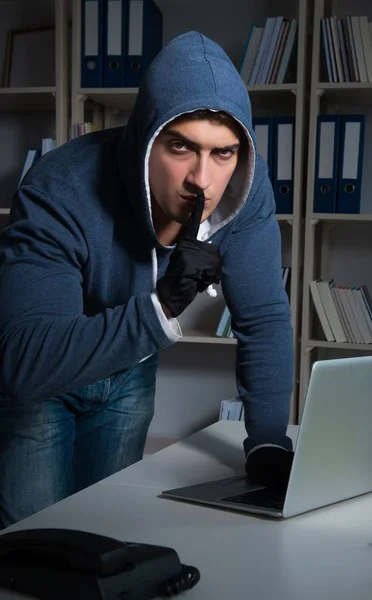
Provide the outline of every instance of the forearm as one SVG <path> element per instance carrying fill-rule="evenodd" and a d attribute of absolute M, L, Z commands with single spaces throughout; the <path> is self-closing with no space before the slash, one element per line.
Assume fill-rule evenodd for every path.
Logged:
<path fill-rule="evenodd" d="M 237 221 L 224 254 L 223 291 L 232 316 L 232 326 L 238 341 L 236 371 L 238 392 L 244 404 L 245 422 L 248 438 L 244 444 L 246 451 L 255 445 L 266 443 L 290 445 L 290 441 L 286 436 L 290 410 L 291 393 L 293 388 L 294 350 L 290 307 L 282 279 L 281 235 L 275 215 L 273 192 L 267 174 L 257 183 L 247 203 L 247 213 Z"/>
<path fill-rule="evenodd" d="M 150 294 L 144 294 L 130 299 L 126 305 L 108 309 L 92 317 L 80 316 L 75 318 L 47 316 L 41 319 L 20 320 L 17 326 L 8 329 L 0 338 L 1 386 L 2 391 L 15 401 L 26 403 L 49 397 L 79 388 L 105 377 L 119 370 L 130 368 L 159 349 L 171 345 L 174 341 L 167 336 L 157 316 Z"/>
<path fill-rule="evenodd" d="M 293 390 L 293 365 L 294 357 L 293 336 L 289 308 L 285 304 L 276 306 L 276 312 L 262 321 L 250 326 L 248 334 L 240 334 L 236 332 L 238 339 L 238 347 L 236 369 L 238 393 L 244 404 L 245 422 L 248 438 L 244 444 L 246 453 L 255 445 L 266 444 L 276 444 L 290 449 L 290 440 L 286 437 L 286 433 L 289 419 L 291 395 Z"/>

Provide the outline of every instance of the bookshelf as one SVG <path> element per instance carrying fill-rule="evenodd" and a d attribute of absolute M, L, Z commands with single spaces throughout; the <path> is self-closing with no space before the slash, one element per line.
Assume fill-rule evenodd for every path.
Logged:
<path fill-rule="evenodd" d="M 290 421 L 297 422 L 297 404 L 299 358 L 302 258 L 302 211 L 305 120 L 306 48 L 309 2 L 300 0 L 286 0 L 279 9 L 274 2 L 266 0 L 259 6 L 254 3 L 245 3 L 240 0 L 233 0 L 229 6 L 229 19 L 234 36 L 229 35 L 226 29 L 226 4 L 220 1 L 216 2 L 213 9 L 214 19 L 210 20 L 210 7 L 207 1 L 190 0 L 186 6 L 178 5 L 178 14 L 171 0 L 156 0 L 163 14 L 163 44 L 184 31 L 198 30 L 220 43 L 238 68 L 241 60 L 250 23 L 256 23 L 262 26 L 268 16 L 285 15 L 288 19 L 298 18 L 298 37 L 295 82 L 276 84 L 258 84 L 247 86 L 251 98 L 253 116 L 293 116 L 295 121 L 294 164 L 293 170 L 294 196 L 293 214 L 278 214 L 277 219 L 282 233 L 283 247 L 283 265 L 291 267 L 290 295 L 295 347 L 295 378 Z M 137 93 L 137 88 L 82 88 L 80 59 L 81 37 L 81 0 L 75 0 L 72 9 L 72 51 L 73 57 L 71 79 L 71 125 L 70 136 L 74 137 L 74 124 L 84 122 L 88 113 L 97 128 L 108 128 L 124 123 L 134 104 Z M 216 302 L 203 295 L 179 318 L 184 335 L 182 341 L 178 344 L 181 360 L 189 361 L 189 356 L 198 345 L 206 349 L 215 346 L 220 349 L 222 362 L 224 354 L 235 352 L 236 340 L 217 337 L 215 331 L 224 306 L 221 294 Z"/>
<path fill-rule="evenodd" d="M 319 96 L 326 93 L 328 100 L 344 104 L 370 105 L 372 100 L 372 82 L 350 82 L 338 83 L 322 82 L 317 87 L 317 92 Z"/>
<path fill-rule="evenodd" d="M 5 40 L 9 31 L 17 31 L 36 28 L 42 25 L 54 27 L 55 60 L 54 85 L 34 86 L 0 87 L 0 135 L 7 144 L 7 156 L 2 158 L 0 181 L 1 202 L 0 207 L 1 227 L 4 221 L 3 217 L 8 214 L 12 196 L 15 190 L 27 151 L 31 147 L 40 147 L 42 137 L 54 137 L 58 146 L 68 141 L 69 98 L 68 94 L 69 78 L 68 51 L 68 0 L 56 0 L 49 2 L 42 0 L 18 0 L 14 2 L 0 2 L 1 30 Z M 5 60 L 5 43 L 1 60 L 4 66 Z M 27 70 L 31 66 L 24 62 L 23 68 Z"/>
<path fill-rule="evenodd" d="M 344 214 L 322 213 L 312 213 L 312 219 L 316 225 L 316 222 L 368 222 L 372 221 L 372 214 Z"/>
<path fill-rule="evenodd" d="M 369 275 L 371 255 L 369 240 L 371 234 L 372 206 L 368 203 L 369 189 L 372 184 L 368 160 L 371 114 L 370 109 L 372 98 L 372 82 L 353 81 L 340 83 L 326 81 L 325 60 L 321 26 L 321 18 L 335 16 L 339 17 L 371 15 L 370 3 L 361 1 L 336 0 L 330 3 L 323 0 L 315 0 L 314 4 L 310 96 L 305 226 L 304 265 L 301 340 L 301 356 L 299 402 L 299 420 L 302 415 L 312 364 L 317 358 L 337 357 L 362 353 L 372 353 L 372 344 L 366 344 L 325 341 L 312 300 L 309 288 L 310 282 L 316 279 L 328 280 L 334 277 L 337 284 L 343 286 L 358 286 L 366 283 L 369 288 L 372 282 Z M 313 213 L 316 160 L 317 119 L 319 114 L 354 114 L 361 113 L 366 114 L 366 128 L 364 152 L 361 208 L 358 214 Z"/>
<path fill-rule="evenodd" d="M 1 112 L 39 111 L 54 111 L 55 103 L 56 86 L 48 86 L 50 87 L 8 88 L 0 88 L 0 108 Z"/>
<path fill-rule="evenodd" d="M 124 111 L 129 111 L 133 108 L 137 94 L 137 88 L 84 88 L 78 87 L 76 92 L 78 102 L 75 101 L 75 107 L 76 113 L 83 117 L 83 103 L 88 100 L 95 102 L 109 109 Z M 257 100 L 258 95 L 261 94 L 266 101 L 269 93 L 271 97 L 277 96 L 286 92 L 296 94 L 297 90 L 297 84 L 285 83 L 287 84 L 268 84 L 247 86 L 250 94 L 254 94 Z M 80 76 L 80 70 L 77 64 L 75 67 Z"/>

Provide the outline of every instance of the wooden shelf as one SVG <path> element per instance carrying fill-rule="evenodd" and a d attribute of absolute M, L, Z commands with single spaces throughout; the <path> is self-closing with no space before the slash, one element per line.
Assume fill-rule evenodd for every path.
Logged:
<path fill-rule="evenodd" d="M 138 93 L 138 88 L 78 88 L 78 94 L 87 99 L 107 107 L 121 111 L 127 111 L 132 110 Z M 297 84 L 268 84 L 247 86 L 250 95 L 254 98 L 259 94 L 260 98 L 262 94 L 277 94 L 290 93 L 297 90 Z"/>
<path fill-rule="evenodd" d="M 372 352 L 372 344 L 343 343 L 335 342 L 331 342 L 315 340 L 309 340 L 305 347 L 310 348 L 308 349 L 315 348 L 325 348 L 341 350 L 354 350 Z"/>
<path fill-rule="evenodd" d="M 292 105 L 290 112 L 294 110 L 295 102 L 296 104 L 297 84 L 295 83 L 290 84 L 272 84 L 248 85 L 247 88 L 250 98 L 252 104 L 253 112 L 258 114 L 262 110 L 272 110 L 273 103 L 276 102 L 280 103 L 284 100 L 287 105 Z"/>
<path fill-rule="evenodd" d="M 335 222 L 340 221 L 349 222 L 347 221 L 358 222 L 372 222 L 372 214 L 344 214 L 322 213 L 313 213 L 311 219 L 322 221 L 331 221 Z"/>
<path fill-rule="evenodd" d="M 337 83 L 323 82 L 319 82 L 316 89 L 317 93 L 320 94 L 325 93 L 327 98 L 340 102 L 356 104 L 370 104 L 372 101 L 372 82 L 363 83 L 361 82 Z"/>
<path fill-rule="evenodd" d="M 80 88 L 77 93 L 86 98 L 104 106 L 121 111 L 128 111 L 133 108 L 138 92 L 138 88 Z"/>
<path fill-rule="evenodd" d="M 250 94 L 258 93 L 263 92 L 275 93 L 282 92 L 292 92 L 292 90 L 297 91 L 297 83 L 286 83 L 284 84 L 262 84 L 248 85 L 247 88 Z"/>
<path fill-rule="evenodd" d="M 38 112 L 51 110 L 55 110 L 55 98 L 56 88 L 52 86 L 53 87 L 32 87 L 10 88 L 0 88 L 0 112 L 21 112 L 36 111 Z"/>
<path fill-rule="evenodd" d="M 293 214 L 276 214 L 277 221 L 280 222 L 287 222 L 290 224 L 294 223 L 293 222 Z"/>
<path fill-rule="evenodd" d="M 184 332 L 183 338 L 181 338 L 180 342 L 185 343 L 196 343 L 215 344 L 219 344 L 236 345 L 236 338 L 231 338 L 219 337 L 212 334 L 214 333 L 209 333 L 195 330 L 193 331 L 188 331 Z"/>

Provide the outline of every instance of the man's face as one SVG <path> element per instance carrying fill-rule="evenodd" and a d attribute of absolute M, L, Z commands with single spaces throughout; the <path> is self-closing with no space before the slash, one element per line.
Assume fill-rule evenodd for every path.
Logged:
<path fill-rule="evenodd" d="M 207 120 L 190 120 L 168 125 L 156 138 L 151 151 L 149 161 L 149 180 L 152 197 L 160 207 L 169 222 L 175 222 L 183 225 L 187 223 L 193 208 L 197 189 L 201 188 L 205 195 L 205 206 L 202 218 L 202 222 L 215 210 L 236 167 L 238 159 L 239 139 L 236 134 L 226 125 Z"/>

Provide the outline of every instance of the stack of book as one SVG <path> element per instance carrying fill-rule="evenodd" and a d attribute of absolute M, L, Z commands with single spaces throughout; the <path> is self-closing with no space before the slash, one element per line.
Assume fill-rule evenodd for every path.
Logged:
<path fill-rule="evenodd" d="M 244 52 L 240 68 L 240 73 L 243 80 L 247 85 L 260 84 L 279 84 L 291 79 L 296 79 L 292 75 L 290 67 L 297 36 L 297 20 L 292 18 L 291 22 L 282 16 L 267 18 L 264 26 L 251 25 L 249 30 Z"/>
<path fill-rule="evenodd" d="M 38 159 L 45 154 L 56 147 L 56 143 L 55 139 L 49 138 L 43 138 L 41 148 L 32 148 L 27 151 L 22 170 L 18 183 L 18 187 L 19 187 L 24 177 L 33 164 L 35 164 Z"/>
<path fill-rule="evenodd" d="M 220 405 L 220 409 L 219 420 L 227 420 L 244 421 L 244 411 L 243 404 L 239 398 L 230 399 L 222 400 Z"/>
<path fill-rule="evenodd" d="M 326 67 L 329 82 L 372 82 L 372 22 L 369 22 L 367 16 L 350 16 L 339 18 L 332 16 L 321 19 L 322 36 Z"/>
<path fill-rule="evenodd" d="M 216 336 L 221 337 L 225 337 L 230 338 L 234 337 L 231 328 L 231 314 L 226 304 L 217 327 L 216 332 Z"/>
<path fill-rule="evenodd" d="M 357 287 L 337 286 L 333 279 L 323 281 L 319 279 L 310 282 L 310 291 L 317 314 L 327 341 L 331 342 L 367 344 L 372 344 L 372 300 L 366 285 Z"/>
<path fill-rule="evenodd" d="M 76 123 L 74 126 L 74 137 L 78 137 L 87 134 L 94 132 L 99 130 L 100 129 L 91 122 L 84 122 L 82 123 Z"/>

